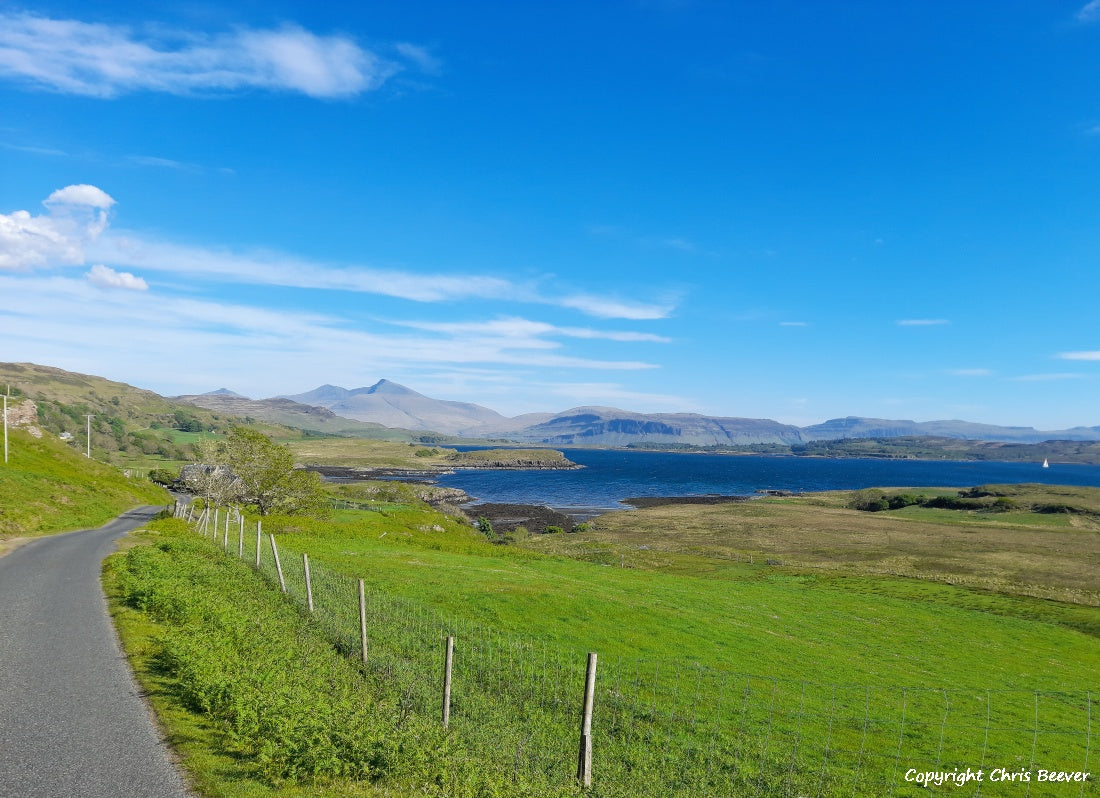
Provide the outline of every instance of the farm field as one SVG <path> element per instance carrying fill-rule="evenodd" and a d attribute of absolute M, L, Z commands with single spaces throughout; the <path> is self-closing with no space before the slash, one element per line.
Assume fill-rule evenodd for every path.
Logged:
<path fill-rule="evenodd" d="M 413 502 L 376 511 L 338 510 L 330 520 L 265 517 L 259 554 L 269 602 L 282 605 L 268 532 L 277 538 L 287 595 L 303 623 L 344 655 L 341 667 L 376 691 L 374 700 L 420 734 L 407 755 L 462 776 L 460 785 L 437 771 L 428 795 L 569 794 L 572 788 L 585 651 L 600 655 L 595 699 L 596 795 L 918 795 L 922 789 L 905 779 L 905 772 L 999 765 L 1021 771 L 1086 769 L 1094 751 L 1093 721 L 1100 657 L 1096 607 L 869 572 L 858 558 L 825 568 L 778 563 L 773 552 L 734 541 L 719 523 L 714 538 L 724 549 L 703 557 L 698 550 L 703 532 L 680 519 L 686 535 L 644 533 L 665 523 L 667 507 L 602 517 L 592 533 L 534 535 L 521 545 L 499 545 L 457 519 Z M 827 495 L 709 507 L 775 531 L 817 518 L 822 529 L 833 528 L 837 518 L 882 525 L 920 524 L 950 541 L 967 514 L 913 507 L 879 514 L 847 510 L 839 496 Z M 239 574 L 257 556 L 250 518 L 248 531 L 191 532 L 153 547 L 172 562 L 159 564 L 190 596 L 195 590 L 183 564 L 193 555 L 242 590 L 257 578 Z M 242 764 L 232 771 L 249 784 L 248 791 L 209 794 L 292 795 L 304 784 L 291 753 L 283 766 Z M 444 743 L 429 730 L 438 719 L 443 637 L 456 638 L 455 706 Z M 211 689 L 238 707 L 223 674 L 206 688 L 190 683 L 214 664 L 194 668 L 182 659 L 175 684 L 160 671 L 162 695 Z M 374 794 L 341 778 L 340 753 L 310 777 L 329 794 Z M 382 794 L 412 794 L 418 766 L 404 764 L 390 778 L 377 774 L 363 777 Z M 364 579 L 370 663 L 356 665 L 360 644 L 356 579 Z M 1093 795 L 1095 783 L 1067 785 L 1030 784 L 1030 795 Z M 1084 527 L 1053 524 L 1040 513 L 1030 535 L 1089 534 Z M 314 612 L 307 612 L 303 553 L 311 563 Z M 1011 795 L 1020 786 L 985 782 L 981 795 Z M 1066 585 L 1082 578 L 1068 560 L 1055 560 Z M 1030 520 L 1023 511 L 1000 521 L 1019 534 Z M 212 711 L 215 729 L 235 729 L 238 721 Z M 290 679 L 313 667 L 304 660 L 278 677 Z M 199 591 L 211 602 L 230 587 Z M 242 618 L 233 639 L 257 624 Z M 828 546 L 839 554 L 845 541 L 838 533 Z M 186 633 L 167 624 L 167 641 Z M 207 628 L 196 647 L 212 646 Z M 203 618 L 231 611 L 203 609 Z"/>

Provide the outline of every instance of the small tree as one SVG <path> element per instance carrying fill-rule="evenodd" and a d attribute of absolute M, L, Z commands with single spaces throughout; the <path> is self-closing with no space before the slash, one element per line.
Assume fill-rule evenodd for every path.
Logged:
<path fill-rule="evenodd" d="M 196 447 L 204 463 L 213 466 L 205 480 L 209 482 L 227 482 L 218 493 L 208 497 L 217 503 L 226 503 L 235 500 L 254 505 L 262 516 L 277 511 L 292 514 L 324 514 L 328 506 L 322 483 L 318 474 L 295 469 L 289 448 L 274 442 L 261 432 L 243 427 L 234 427 L 224 439 L 204 441 Z M 199 484 L 202 489 L 213 492 L 220 485 Z M 198 477 L 197 482 L 204 482 L 204 478 Z"/>
<path fill-rule="evenodd" d="M 489 540 L 494 542 L 498 539 L 490 521 L 484 517 L 479 517 L 475 523 L 475 527 Z"/>

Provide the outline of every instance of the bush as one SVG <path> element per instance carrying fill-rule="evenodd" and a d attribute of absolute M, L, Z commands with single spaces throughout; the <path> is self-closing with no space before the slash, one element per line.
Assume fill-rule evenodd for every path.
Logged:
<path fill-rule="evenodd" d="M 149 479 L 153 482 L 161 485 L 168 486 L 172 485 L 178 478 L 178 472 L 167 469 L 156 468 L 149 471 Z"/>
<path fill-rule="evenodd" d="M 494 530 L 490 521 L 484 517 L 479 517 L 475 523 L 475 527 L 489 540 L 493 542 L 497 541 L 498 537 Z"/>

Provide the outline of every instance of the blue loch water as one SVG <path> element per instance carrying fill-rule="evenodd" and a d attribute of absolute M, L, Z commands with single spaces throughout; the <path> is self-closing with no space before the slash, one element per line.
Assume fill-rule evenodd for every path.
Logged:
<path fill-rule="evenodd" d="M 1055 464 L 1043 469 L 1040 463 L 842 459 L 666 453 L 615 450 L 565 449 L 566 456 L 586 468 L 564 471 L 469 470 L 439 477 L 438 484 L 462 489 L 479 501 L 546 505 L 567 510 L 622 508 L 621 500 L 631 497 L 707 495 L 751 495 L 760 490 L 817 491 L 886 486 L 927 487 L 967 487 L 981 484 L 1032 482 L 1100 487 L 1100 466 Z"/>

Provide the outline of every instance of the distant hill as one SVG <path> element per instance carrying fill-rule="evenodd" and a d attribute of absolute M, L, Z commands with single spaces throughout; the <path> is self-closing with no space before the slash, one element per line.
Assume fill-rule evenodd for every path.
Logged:
<path fill-rule="evenodd" d="M 509 437 L 525 441 L 536 441 L 553 445 L 577 445 L 624 446 L 639 442 L 666 444 L 680 443 L 701 446 L 736 444 L 780 443 L 788 445 L 803 442 L 799 428 L 769 420 L 738 418 L 712 417 L 695 414 L 642 414 L 605 407 L 579 407 L 555 415 L 544 421 L 508 433 Z"/>
<path fill-rule="evenodd" d="M 801 432 L 805 441 L 846 439 L 851 438 L 887 438 L 917 436 L 928 436 L 959 439 L 1030 443 L 1052 440 L 1091 441 L 1100 440 L 1100 427 L 1078 427 L 1067 430 L 1042 431 L 1029 427 L 1008 427 L 953 420 L 922 422 L 856 417 L 845 417 L 802 428 Z"/>
<path fill-rule="evenodd" d="M 732 446 L 797 446 L 819 441 L 857 439 L 934 438 L 1022 443 L 1037 443 L 1050 440 L 1100 441 L 1100 427 L 1078 427 L 1067 430 L 1043 431 L 1028 427 L 1007 427 L 956 420 L 921 422 L 850 416 L 800 428 L 767 419 L 709 416 L 685 413 L 642 413 L 610 407 L 584 406 L 557 413 L 532 413 L 509 418 L 481 405 L 434 399 L 385 378 L 371 387 L 349 389 L 327 384 L 311 391 L 283 398 L 323 407 L 342 417 L 418 431 L 433 431 L 466 438 L 503 438 L 522 443 L 537 443 L 555 446 L 686 446 L 709 447 Z"/>
<path fill-rule="evenodd" d="M 339 415 L 322 406 L 306 404 L 280 397 L 261 400 L 253 400 L 231 393 L 212 392 L 203 394 L 178 396 L 176 400 L 201 407 L 224 415 L 267 422 L 293 428 L 334 435 L 346 435 L 384 440 L 410 441 L 418 436 L 407 429 L 394 428 L 375 422 L 366 422 Z"/>
<path fill-rule="evenodd" d="M 13 390 L 36 400 L 44 427 L 56 433 L 69 432 L 82 441 L 86 414 L 92 414 L 93 448 L 102 448 L 107 455 L 160 454 L 169 459 L 183 459 L 180 433 L 221 431 L 240 421 L 272 425 L 272 431 L 283 435 L 316 433 L 388 440 L 451 443 L 465 439 L 504 439 L 523 444 L 660 448 L 729 447 L 741 450 L 848 456 L 860 451 L 871 456 L 942 456 L 945 451 L 957 452 L 960 458 L 998 459 L 1033 458 L 1037 451 L 992 447 L 955 447 L 949 441 L 981 441 L 1024 446 L 1053 441 L 1089 443 L 1100 441 L 1100 426 L 1043 431 L 1028 427 L 990 425 L 958 420 L 921 422 L 849 416 L 801 428 L 772 420 L 679 413 L 642 413 L 610 407 L 584 406 L 560 412 L 531 413 L 510 418 L 478 404 L 434 399 L 387 379 L 355 390 L 327 384 L 305 393 L 254 401 L 228 389 L 170 399 L 129 385 L 34 364 L 0 363 L 0 380 L 9 383 Z M 1079 462 L 1094 455 L 1092 446 L 1077 450 L 1069 446 L 1050 451 L 1050 456 Z M 869 441 L 856 446 L 815 447 L 819 442 Z"/>
<path fill-rule="evenodd" d="M 305 394 L 282 397 L 296 402 L 313 404 L 326 408 L 341 417 L 393 427 L 461 435 L 466 429 L 490 427 L 497 424 L 506 426 L 507 419 L 499 413 L 475 404 L 432 399 L 397 383 L 384 379 L 369 387 L 349 390 L 327 384 Z"/>

